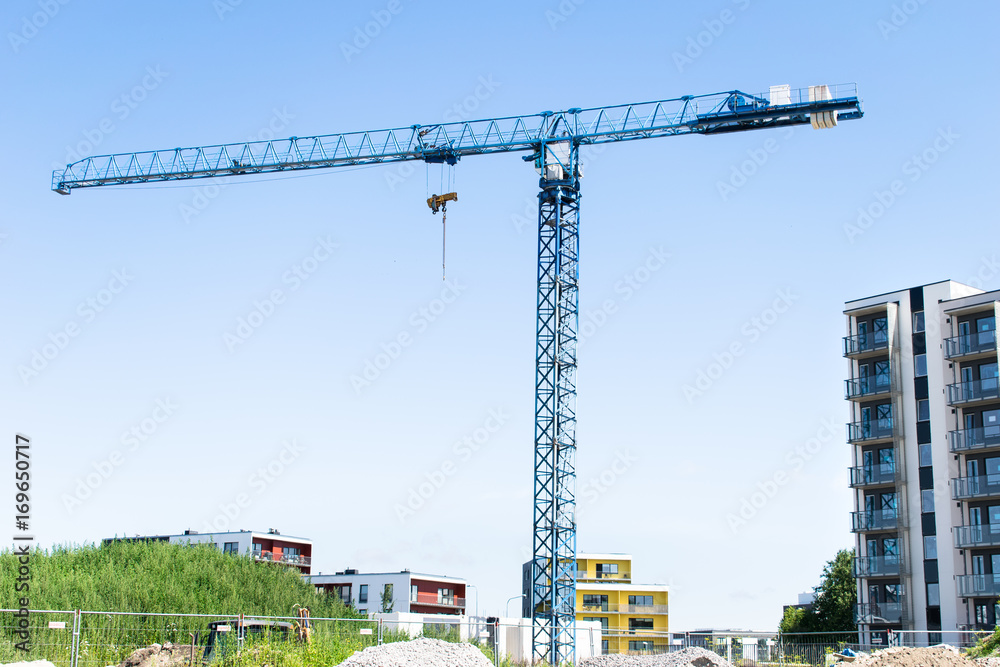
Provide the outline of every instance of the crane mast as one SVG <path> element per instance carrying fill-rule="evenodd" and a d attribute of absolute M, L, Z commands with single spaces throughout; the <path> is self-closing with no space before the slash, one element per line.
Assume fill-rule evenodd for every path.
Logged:
<path fill-rule="evenodd" d="M 773 85 L 767 95 L 749 95 L 738 90 L 649 102 L 470 121 L 348 133 L 87 157 L 53 173 L 52 190 L 65 195 L 79 188 L 270 173 L 416 160 L 455 165 L 463 156 L 530 151 L 524 158 L 539 170 L 534 460 L 533 549 L 527 605 L 533 620 L 533 656 L 554 666 L 575 662 L 576 556 L 576 425 L 580 194 L 580 146 L 690 134 L 707 135 L 808 124 L 820 130 L 864 115 L 855 84 L 794 89 Z M 427 202 L 434 211 L 447 200 L 437 195 Z"/>

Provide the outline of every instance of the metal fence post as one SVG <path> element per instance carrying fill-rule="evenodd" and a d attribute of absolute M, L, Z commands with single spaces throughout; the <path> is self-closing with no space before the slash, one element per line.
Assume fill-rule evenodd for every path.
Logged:
<path fill-rule="evenodd" d="M 378 618 L 377 621 L 377 644 L 382 646 L 383 640 L 383 618 Z"/>
<path fill-rule="evenodd" d="M 70 663 L 71 667 L 77 667 L 78 663 L 79 647 L 79 641 L 81 629 L 81 610 L 78 609 L 74 611 L 73 630 L 71 645 L 71 650 Z"/>

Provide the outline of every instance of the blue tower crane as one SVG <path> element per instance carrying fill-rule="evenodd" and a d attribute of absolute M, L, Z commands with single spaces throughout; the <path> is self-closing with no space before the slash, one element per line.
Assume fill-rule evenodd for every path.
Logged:
<path fill-rule="evenodd" d="M 53 173 L 52 190 L 63 195 L 82 188 L 412 161 L 453 164 L 467 156 L 511 152 L 529 152 L 523 159 L 534 163 L 541 176 L 539 185 L 534 462 L 533 553 L 529 605 L 533 621 L 534 656 L 555 665 L 575 662 L 576 535 L 576 369 L 577 365 L 580 183 L 579 151 L 582 146 L 689 134 L 710 135 L 807 124 L 821 130 L 864 115 L 855 84 L 792 89 L 788 86 L 772 86 L 768 94 L 754 95 L 736 91 L 590 109 L 573 108 L 557 112 L 359 132 L 87 157 Z"/>

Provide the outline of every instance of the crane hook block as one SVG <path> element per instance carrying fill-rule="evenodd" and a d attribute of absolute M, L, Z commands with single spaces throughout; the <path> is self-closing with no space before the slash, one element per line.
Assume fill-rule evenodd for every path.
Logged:
<path fill-rule="evenodd" d="M 438 195 L 436 194 L 427 199 L 427 204 L 435 215 L 440 210 L 445 211 L 447 201 L 457 201 L 458 199 L 457 192 L 445 193 L 447 194 Z"/>

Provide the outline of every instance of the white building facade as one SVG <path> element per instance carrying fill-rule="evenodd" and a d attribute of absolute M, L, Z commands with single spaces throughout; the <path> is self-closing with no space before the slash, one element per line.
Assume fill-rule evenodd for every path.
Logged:
<path fill-rule="evenodd" d="M 319 590 L 336 595 L 346 604 L 361 612 L 371 614 L 383 612 L 383 596 L 391 602 L 387 613 L 410 613 L 464 615 L 466 611 L 466 580 L 452 577 L 414 573 L 407 570 L 393 573 L 361 573 L 352 568 L 333 574 L 316 574 L 305 578 Z"/>
<path fill-rule="evenodd" d="M 856 538 L 857 617 L 864 641 L 886 641 L 889 629 L 927 631 L 927 642 L 941 642 L 940 632 L 993 628 L 1000 618 L 1000 398 L 996 328 L 1000 291 L 986 292 L 951 280 L 845 303 L 847 332 L 843 351 L 849 367 L 844 393 L 851 409 L 846 435 L 852 450 L 850 483 L 855 495 L 850 527 Z"/>

